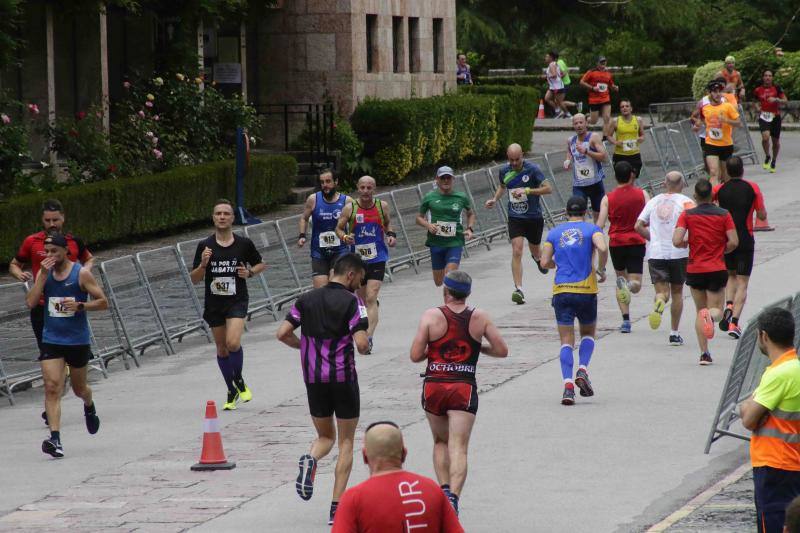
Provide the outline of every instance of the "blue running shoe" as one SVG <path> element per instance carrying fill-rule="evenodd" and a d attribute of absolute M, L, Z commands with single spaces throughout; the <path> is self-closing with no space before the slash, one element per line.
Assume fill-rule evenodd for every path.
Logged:
<path fill-rule="evenodd" d="M 313 487 L 317 464 L 317 460 L 307 453 L 298 460 L 299 472 L 296 481 L 296 490 L 301 499 L 306 501 L 310 500 L 313 494 Z"/>
<path fill-rule="evenodd" d="M 631 330 L 632 326 L 630 320 L 623 320 L 623 321 L 619 329 L 620 333 L 631 333 Z"/>

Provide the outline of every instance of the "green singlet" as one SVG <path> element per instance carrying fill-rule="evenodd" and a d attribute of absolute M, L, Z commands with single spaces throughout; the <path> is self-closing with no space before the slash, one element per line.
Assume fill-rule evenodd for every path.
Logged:
<path fill-rule="evenodd" d="M 426 194 L 422 201 L 419 213 L 424 215 L 430 211 L 430 221 L 439 227 L 439 232 L 436 236 L 428 233 L 425 246 L 446 247 L 463 247 L 465 242 L 461 220 L 462 210 L 473 209 L 468 196 L 462 192 L 453 191 L 448 194 L 443 194 L 437 189 Z"/>

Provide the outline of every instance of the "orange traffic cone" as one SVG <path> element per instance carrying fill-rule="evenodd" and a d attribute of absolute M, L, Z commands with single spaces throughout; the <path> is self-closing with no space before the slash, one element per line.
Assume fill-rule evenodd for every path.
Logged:
<path fill-rule="evenodd" d="M 545 117 L 545 111 L 544 104 L 542 99 L 540 99 L 538 110 L 537 120 L 538 119 L 544 119 Z"/>
<path fill-rule="evenodd" d="M 758 218 L 754 212 L 754 224 L 753 231 L 774 231 L 775 227 L 771 226 L 768 221 L 768 219 L 763 220 L 763 221 Z"/>
<path fill-rule="evenodd" d="M 232 462 L 228 462 L 224 453 L 217 415 L 215 401 L 207 401 L 204 427 L 203 444 L 200 461 L 190 468 L 194 471 L 221 470 L 229 470 L 235 468 L 236 464 Z"/>

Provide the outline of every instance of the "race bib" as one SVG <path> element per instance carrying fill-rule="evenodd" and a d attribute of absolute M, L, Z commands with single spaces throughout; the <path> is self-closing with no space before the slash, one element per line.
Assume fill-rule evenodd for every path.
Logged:
<path fill-rule="evenodd" d="M 596 87 L 599 92 L 606 92 L 608 89 L 608 85 L 604 83 L 598 83 Z"/>
<path fill-rule="evenodd" d="M 721 128 L 709 128 L 707 132 L 707 134 L 711 139 L 716 140 L 721 140 L 723 137 L 723 133 Z"/>
<path fill-rule="evenodd" d="M 339 238 L 334 231 L 329 231 L 327 232 L 323 232 L 319 234 L 319 248 L 325 248 L 338 247 L 341 243 Z"/>
<path fill-rule="evenodd" d="M 360 255 L 363 260 L 369 260 L 373 259 L 377 257 L 377 249 L 375 243 L 370 243 L 368 244 L 360 244 L 355 246 L 355 252 Z"/>
<path fill-rule="evenodd" d="M 638 140 L 634 139 L 632 140 L 626 140 L 622 141 L 622 145 L 623 151 L 629 152 L 632 151 L 636 150 L 638 147 Z"/>
<path fill-rule="evenodd" d="M 591 180 L 595 178 L 595 165 L 591 164 L 586 161 L 576 161 L 575 166 L 575 170 L 578 181 L 587 181 Z"/>
<path fill-rule="evenodd" d="M 64 303 L 76 301 L 74 297 L 50 297 L 48 300 L 48 308 L 49 316 L 57 318 L 67 317 L 71 317 L 75 315 L 75 311 L 69 311 L 64 308 Z"/>
<path fill-rule="evenodd" d="M 771 122 L 774 118 L 774 114 L 770 112 L 762 111 L 760 114 L 760 119 L 766 122 Z"/>
<path fill-rule="evenodd" d="M 438 221 L 434 223 L 438 229 L 438 235 L 444 237 L 456 237 L 457 223 L 455 222 L 442 222 Z"/>
<path fill-rule="evenodd" d="M 236 281 L 235 277 L 218 277 L 212 279 L 210 285 L 210 290 L 213 295 L 224 296 L 231 296 L 236 295 Z"/>
<path fill-rule="evenodd" d="M 528 199 L 524 188 L 515 189 L 509 190 L 509 202 L 513 204 L 526 203 Z"/>

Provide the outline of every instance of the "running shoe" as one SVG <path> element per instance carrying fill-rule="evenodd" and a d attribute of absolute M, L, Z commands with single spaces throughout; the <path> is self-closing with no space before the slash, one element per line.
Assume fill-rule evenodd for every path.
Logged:
<path fill-rule="evenodd" d="M 233 410 L 237 409 L 237 404 L 240 400 L 240 395 L 238 391 L 233 392 L 229 391 L 227 396 L 227 400 L 223 406 L 223 410 Z"/>
<path fill-rule="evenodd" d="M 96 413 L 95 406 L 93 402 L 92 406 L 88 407 L 84 406 L 85 421 L 87 430 L 90 434 L 95 434 L 98 432 L 100 425 L 100 420 Z"/>
<path fill-rule="evenodd" d="M 317 464 L 317 460 L 309 454 L 304 454 L 299 460 L 299 472 L 296 481 L 296 490 L 301 499 L 306 501 L 310 500 L 313 494 L 313 487 Z"/>
<path fill-rule="evenodd" d="M 575 401 L 575 395 L 574 386 L 571 384 L 566 384 L 564 390 L 562 397 L 561 404 L 564 405 L 574 405 Z"/>
<path fill-rule="evenodd" d="M 579 369 L 576 374 L 575 384 L 579 389 L 581 396 L 588 397 L 593 396 L 594 392 L 590 381 L 588 376 L 588 372 L 584 369 Z"/>
<path fill-rule="evenodd" d="M 540 261 L 535 258 L 533 258 L 534 261 L 538 269 L 541 274 L 547 274 L 550 270 L 541 266 Z"/>
<path fill-rule="evenodd" d="M 616 297 L 618 302 L 622 304 L 629 304 L 631 300 L 631 294 L 626 279 L 622 277 L 618 277 L 616 281 L 617 290 L 616 291 Z"/>
<path fill-rule="evenodd" d="M 731 323 L 728 330 L 728 334 L 731 338 L 736 339 L 738 340 L 741 336 L 742 332 L 741 328 L 736 324 Z"/>
<path fill-rule="evenodd" d="M 373 339 L 374 338 L 370 337 L 368 339 L 368 349 L 365 355 L 368 355 L 372 353 L 373 345 Z"/>
<path fill-rule="evenodd" d="M 619 329 L 620 333 L 631 333 L 632 325 L 630 320 L 623 320 L 623 321 Z"/>
<path fill-rule="evenodd" d="M 700 357 L 699 364 L 702 366 L 706 366 L 712 364 L 713 362 L 711 355 L 707 352 L 704 352 Z"/>
<path fill-rule="evenodd" d="M 560 111 L 556 112 L 553 118 L 557 119 L 564 118 L 564 114 L 563 111 L 559 110 Z"/>
<path fill-rule="evenodd" d="M 765 170 L 769 170 L 770 169 L 769 158 L 762 164 L 762 168 Z"/>
<path fill-rule="evenodd" d="M 649 322 L 651 329 L 656 330 L 659 328 L 662 320 L 662 315 L 665 308 L 665 303 L 662 299 L 656 298 L 654 304 L 653 311 L 648 315 Z"/>
<path fill-rule="evenodd" d="M 64 454 L 63 447 L 60 441 L 50 438 L 43 441 L 41 447 L 43 452 L 48 454 L 55 458 L 63 458 Z"/>
<path fill-rule="evenodd" d="M 511 301 L 520 305 L 525 303 L 525 298 L 524 294 L 520 289 L 516 289 L 512 294 Z"/>
<path fill-rule="evenodd" d="M 43 411 L 41 415 L 41 417 L 46 425 L 49 426 L 49 422 L 48 417 L 46 411 Z"/>
<path fill-rule="evenodd" d="M 776 171 L 776 170 L 775 166 L 770 166 L 769 171 L 771 173 L 775 173 Z"/>
<path fill-rule="evenodd" d="M 671 334 L 669 337 L 669 344 L 672 346 L 682 346 L 684 343 L 684 341 L 680 334 L 674 334 L 676 335 Z"/>
<path fill-rule="evenodd" d="M 708 339 L 712 339 L 714 336 L 714 322 L 708 309 L 704 308 L 699 311 L 699 318 L 702 323 L 702 329 L 703 333 Z"/>
<path fill-rule="evenodd" d="M 571 113 L 567 112 L 564 116 L 563 118 L 571 118 L 574 116 Z"/>
<path fill-rule="evenodd" d="M 451 493 L 448 495 L 448 499 L 453 507 L 454 510 L 457 516 L 459 515 L 459 496 Z"/>
<path fill-rule="evenodd" d="M 719 322 L 719 327 L 721 331 L 726 332 L 729 330 L 730 319 L 731 319 L 733 312 L 733 304 L 727 304 L 723 312 L 723 316 Z"/>
<path fill-rule="evenodd" d="M 243 402 L 248 402 L 252 400 L 252 393 L 250 389 L 246 385 L 242 378 L 235 382 L 235 385 L 239 393 L 239 399 Z"/>

